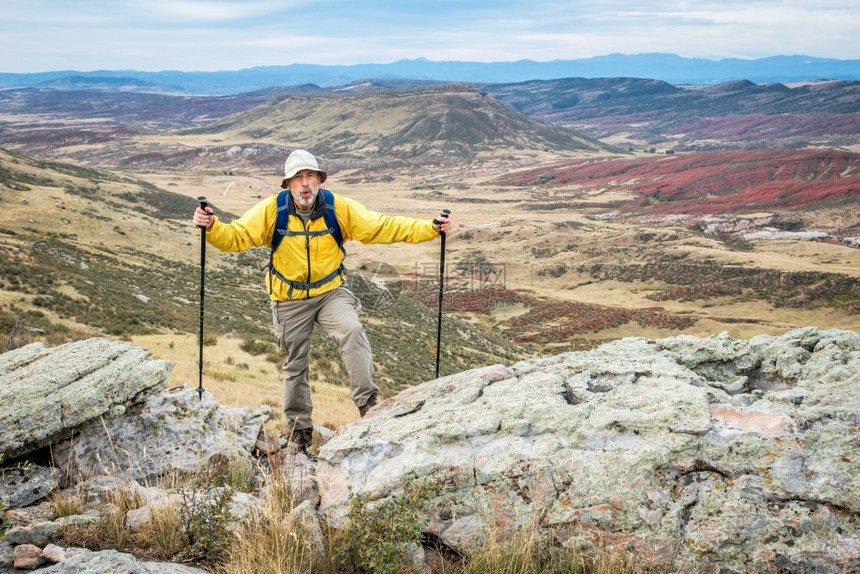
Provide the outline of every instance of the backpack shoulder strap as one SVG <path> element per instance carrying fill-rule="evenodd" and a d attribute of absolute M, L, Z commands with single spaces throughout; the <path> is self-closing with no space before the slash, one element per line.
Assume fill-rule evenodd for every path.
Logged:
<path fill-rule="evenodd" d="M 275 227 L 273 232 L 271 249 L 273 253 L 277 248 L 284 236 L 287 229 L 289 216 L 288 209 L 288 190 L 282 190 L 277 197 L 277 214 Z"/>
<path fill-rule="evenodd" d="M 320 192 L 323 196 L 326 207 L 325 221 L 327 226 L 331 232 L 338 245 L 343 252 L 343 238 L 342 231 L 336 216 L 334 195 L 327 189 L 321 188 Z"/>

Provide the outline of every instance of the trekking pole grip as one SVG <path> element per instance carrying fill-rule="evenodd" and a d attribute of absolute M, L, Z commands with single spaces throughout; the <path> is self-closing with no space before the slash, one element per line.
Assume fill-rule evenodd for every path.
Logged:
<path fill-rule="evenodd" d="M 441 217 L 447 217 L 452 212 L 448 209 L 443 209 L 440 214 Z M 434 218 L 433 223 L 437 225 L 439 225 L 443 222 L 436 218 Z"/>
<path fill-rule="evenodd" d="M 200 208 L 204 211 L 206 211 L 208 204 L 207 198 L 204 196 L 200 196 L 197 198 L 200 203 Z M 202 226 L 197 226 L 199 227 L 205 231 L 206 227 Z"/>

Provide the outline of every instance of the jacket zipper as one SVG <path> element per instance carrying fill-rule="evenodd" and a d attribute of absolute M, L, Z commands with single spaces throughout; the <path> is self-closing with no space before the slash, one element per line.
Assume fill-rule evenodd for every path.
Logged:
<path fill-rule="evenodd" d="M 310 241 L 310 237 L 306 235 L 305 241 L 305 245 L 307 257 L 307 268 L 308 272 L 307 277 L 307 283 L 310 284 L 312 276 L 311 271 L 311 264 L 310 247 L 309 249 Z M 308 299 L 310 299 L 310 289 L 309 287 L 306 293 Z M 308 231 L 308 227 L 307 224 L 304 224 L 305 231 Z"/>

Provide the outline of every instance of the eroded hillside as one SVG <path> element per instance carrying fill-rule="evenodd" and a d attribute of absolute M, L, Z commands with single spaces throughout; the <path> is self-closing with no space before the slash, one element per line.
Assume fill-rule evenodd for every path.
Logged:
<path fill-rule="evenodd" d="M 860 154 L 829 150 L 718 152 L 641 157 L 634 159 L 611 158 L 567 161 L 548 166 L 506 174 L 496 181 L 504 185 L 526 186 L 549 191 L 553 194 L 552 208 L 565 207 L 557 203 L 563 199 L 570 202 L 569 207 L 586 207 L 606 211 L 605 215 L 634 216 L 641 222 L 679 219 L 666 216 L 684 216 L 692 224 L 699 225 L 711 215 L 729 216 L 761 213 L 782 214 L 780 225 L 774 217 L 768 223 L 788 231 L 814 228 L 830 232 L 838 239 L 860 237 L 860 222 L 856 216 L 860 201 Z M 594 199 L 610 189 L 624 189 L 629 195 L 623 199 L 616 198 L 601 204 Z M 754 225 L 749 225 L 742 231 L 751 232 Z M 764 227 L 766 222 L 759 222 L 758 227 Z"/>
<path fill-rule="evenodd" d="M 594 137 L 621 145 L 647 149 L 652 146 L 679 151 L 774 149 L 800 149 L 810 146 L 855 148 L 860 141 L 860 82 L 834 81 L 811 82 L 793 86 L 781 84 L 757 84 L 747 81 L 734 81 L 712 86 L 674 86 L 661 81 L 638 78 L 568 78 L 558 80 L 536 81 L 513 84 L 488 84 L 484 88 L 501 102 L 526 115 L 559 125 L 565 125 Z"/>
<path fill-rule="evenodd" d="M 454 84 L 402 90 L 278 97 L 250 111 L 233 116 L 187 133 L 226 134 L 264 142 L 289 141 L 300 147 L 312 147 L 322 154 L 337 156 L 364 153 L 382 157 L 422 158 L 428 156 L 454 157 L 504 149 L 542 149 L 560 151 L 603 151 L 607 146 L 566 129 L 535 121 L 510 110 L 491 97 L 468 86 Z"/>

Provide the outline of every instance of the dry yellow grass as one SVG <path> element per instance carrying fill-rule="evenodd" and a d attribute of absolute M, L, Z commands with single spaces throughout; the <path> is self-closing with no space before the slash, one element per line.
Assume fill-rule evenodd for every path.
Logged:
<path fill-rule="evenodd" d="M 281 367 L 266 360 L 264 356 L 249 354 L 241 349 L 242 339 L 223 336 L 218 338 L 216 344 L 203 346 L 203 387 L 221 404 L 254 409 L 265 403 L 272 406 L 277 418 L 273 422 L 283 432 L 282 398 Z M 199 344 L 196 335 L 167 335 L 132 336 L 132 343 L 147 349 L 152 357 L 175 362 L 171 377 L 171 386 L 183 385 L 197 388 L 199 383 Z M 334 429 L 358 418 L 358 411 L 351 401 L 348 388 L 321 382 L 312 382 L 311 386 L 315 423 Z"/>

